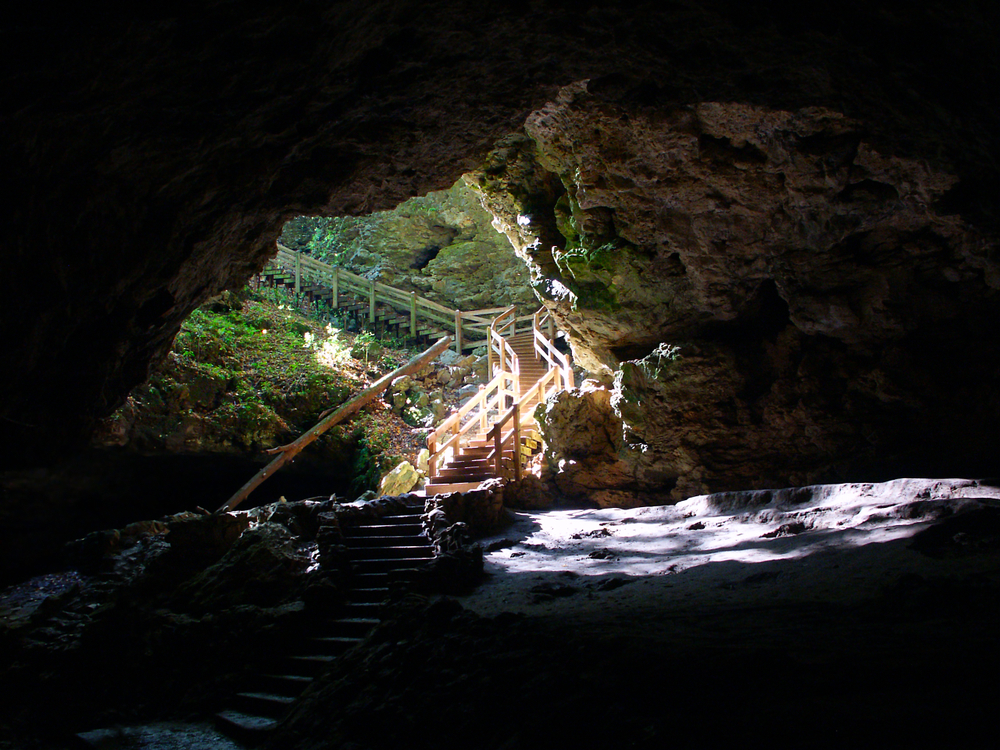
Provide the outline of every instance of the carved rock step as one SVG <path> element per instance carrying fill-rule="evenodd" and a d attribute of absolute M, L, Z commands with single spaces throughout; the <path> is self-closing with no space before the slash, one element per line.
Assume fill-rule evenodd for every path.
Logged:
<path fill-rule="evenodd" d="M 343 532 L 345 540 L 351 540 L 355 538 L 367 536 L 388 536 L 392 535 L 403 536 L 418 536 L 423 534 L 423 528 L 421 523 L 410 523 L 394 525 L 364 525 L 345 528 Z"/>
<path fill-rule="evenodd" d="M 418 540 L 420 536 L 415 534 L 397 535 L 386 534 L 368 534 L 361 536 L 350 536 L 345 538 L 344 541 L 348 547 L 355 548 L 367 547 L 414 546 L 416 536 Z M 387 532 L 395 530 L 395 527 L 384 527 Z"/>
<path fill-rule="evenodd" d="M 278 672 L 258 675 L 252 689 L 234 695 L 233 709 L 221 712 L 214 717 L 218 728 L 241 743 L 256 744 L 263 741 L 314 677 L 324 671 L 344 652 L 360 644 L 379 622 L 378 613 L 380 603 L 387 598 L 392 580 L 404 578 L 408 570 L 424 564 L 433 557 L 433 548 L 423 531 L 420 513 L 405 513 L 395 516 L 384 516 L 379 523 L 348 527 L 343 530 L 348 553 L 355 571 L 348 602 L 341 611 L 342 615 L 325 623 L 324 635 L 316 635 L 301 642 L 302 653 L 289 655 Z"/>
<path fill-rule="evenodd" d="M 296 697 L 264 692 L 241 692 L 236 694 L 236 710 L 252 715 L 277 719 L 282 717 L 294 701 Z"/>
<path fill-rule="evenodd" d="M 407 546 L 396 545 L 390 546 L 373 545 L 375 546 L 351 546 L 350 551 L 352 561 L 357 561 L 379 559 L 387 559 L 408 558 L 412 559 L 433 557 L 433 550 L 429 545 Z"/>
<path fill-rule="evenodd" d="M 366 559 L 352 561 L 352 567 L 356 573 L 386 572 L 399 570 L 416 568 L 428 562 L 431 557 L 415 557 Z"/>
<path fill-rule="evenodd" d="M 250 745 L 259 744 L 276 727 L 278 722 L 275 718 L 246 713 L 234 710 L 225 710 L 214 715 L 216 727 L 226 735 L 239 742 Z"/>

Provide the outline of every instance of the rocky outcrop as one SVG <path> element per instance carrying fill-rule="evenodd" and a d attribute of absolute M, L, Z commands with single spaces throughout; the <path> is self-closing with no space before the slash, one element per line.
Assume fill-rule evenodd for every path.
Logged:
<path fill-rule="evenodd" d="M 283 243 L 365 276 L 407 291 L 411 291 L 453 309 L 469 310 L 516 305 L 521 314 L 533 312 L 539 305 L 528 284 L 528 272 L 507 241 L 492 225 L 492 218 L 462 179 L 450 188 L 407 200 L 391 211 L 379 212 L 363 217 L 342 217 L 326 220 L 300 216 L 286 225 L 281 238 Z"/>
<path fill-rule="evenodd" d="M 947 471 L 994 473 L 997 465 L 989 436 L 1000 409 L 996 394 L 1000 337 L 989 321 L 1000 312 L 1000 274 L 995 241 L 948 208 L 958 177 L 923 160 L 884 154 L 869 140 L 864 124 L 830 109 L 813 107 L 791 111 L 717 101 L 656 111 L 610 104 L 581 81 L 526 120 L 525 136 L 503 143 L 476 178 L 484 200 L 532 270 L 532 284 L 567 332 L 576 358 L 610 388 L 599 407 L 593 390 L 550 403 L 546 437 L 554 448 L 554 477 L 572 497 L 592 493 L 601 485 L 629 505 L 644 493 L 676 499 L 704 492 L 933 471 L 930 455 Z M 594 450 L 592 423 L 618 419 L 622 435 Z"/>
<path fill-rule="evenodd" d="M 650 120 L 669 118 L 702 102 L 738 102 L 780 113 L 821 105 L 863 122 L 879 154 L 917 156 L 954 169 L 963 181 L 945 197 L 951 209 L 985 223 L 996 219 L 998 109 L 988 92 L 995 91 L 997 8 L 971 0 L 905 7 L 887 3 L 846 3 L 842 12 L 802 3 L 715 1 L 676 4 L 607 2 L 582 8 L 561 2 L 488 3 L 453 0 L 322 5 L 291 2 L 253 7 L 221 0 L 203 6 L 96 4 L 55 14 L 35 3 L 10 9 L 2 34 L 9 63 L 2 74 L 8 115 L 3 122 L 5 264 L 0 304 L 6 329 L 0 377 L 6 464 L 45 461 L 83 439 L 97 418 L 109 414 L 167 350 L 182 320 L 208 296 L 240 284 L 263 265 L 286 218 L 300 214 L 361 215 L 451 184 L 567 82 L 588 79 L 600 98 Z M 725 131 L 718 131 L 721 163 L 731 161 Z M 786 300 L 803 321 L 815 314 Z M 668 213 L 663 220 L 682 226 L 684 217 Z M 963 318 L 958 336 L 979 323 Z M 712 277 L 692 287 L 711 291 Z M 851 200 L 863 202 L 863 180 Z"/>

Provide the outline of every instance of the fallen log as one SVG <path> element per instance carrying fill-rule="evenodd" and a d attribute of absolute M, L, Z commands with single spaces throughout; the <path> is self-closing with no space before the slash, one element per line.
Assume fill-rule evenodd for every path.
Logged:
<path fill-rule="evenodd" d="M 338 408 L 293 442 L 270 450 L 269 454 L 279 454 L 217 510 L 216 514 L 231 511 L 238 505 L 256 488 L 327 430 L 370 403 L 375 397 L 388 388 L 394 379 L 420 370 L 431 360 L 448 348 L 452 341 L 451 337 L 446 336 L 437 342 L 429 349 L 415 357 L 399 368 L 384 376 L 363 391 L 350 401 Z"/>

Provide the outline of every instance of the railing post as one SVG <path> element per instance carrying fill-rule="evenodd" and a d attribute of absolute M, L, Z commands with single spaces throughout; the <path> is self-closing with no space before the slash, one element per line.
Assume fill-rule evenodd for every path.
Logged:
<path fill-rule="evenodd" d="M 521 476 L 521 460 L 520 437 L 520 421 L 519 406 L 516 402 L 513 407 L 513 472 L 514 470 L 513 479 L 518 480 Z"/>
<path fill-rule="evenodd" d="M 495 432 L 494 439 L 495 465 L 496 477 L 502 477 L 502 426 L 498 422 L 494 427 Z"/>
<path fill-rule="evenodd" d="M 463 349 L 462 324 L 462 312 L 459 310 L 455 310 L 455 332 L 456 330 L 455 340 L 456 352 L 461 356 Z"/>
<path fill-rule="evenodd" d="M 480 431 L 485 433 L 487 422 L 487 415 L 485 407 L 486 403 L 486 398 L 484 393 L 486 386 L 482 383 L 479 387 L 479 396 L 480 404 L 479 408 L 480 416 Z"/>
<path fill-rule="evenodd" d="M 410 306 L 410 331 L 412 339 L 417 337 L 417 299 L 415 291 L 411 291 Z"/>
<path fill-rule="evenodd" d="M 548 320 L 548 335 L 549 341 L 554 342 L 555 334 L 555 328 L 554 319 L 550 312 Z"/>
<path fill-rule="evenodd" d="M 297 252 L 295 254 L 295 291 L 296 299 L 300 295 L 301 289 L 301 254 Z"/>
<path fill-rule="evenodd" d="M 373 331 L 375 328 L 376 293 L 374 280 L 369 280 L 369 316 L 370 324 Z"/>
<path fill-rule="evenodd" d="M 438 457 L 436 456 L 437 450 L 437 443 L 433 436 L 429 436 L 427 440 L 427 445 L 429 453 L 428 470 L 428 478 L 434 478 L 437 474 L 437 463 Z"/>
<path fill-rule="evenodd" d="M 488 342 L 487 353 L 488 359 L 487 380 L 491 380 L 493 377 L 493 336 L 494 332 L 492 326 L 488 330 Z"/>
<path fill-rule="evenodd" d="M 332 285 L 331 289 L 332 293 L 332 305 L 333 309 L 339 309 L 339 274 L 340 270 L 339 267 L 335 267 L 332 279 Z"/>

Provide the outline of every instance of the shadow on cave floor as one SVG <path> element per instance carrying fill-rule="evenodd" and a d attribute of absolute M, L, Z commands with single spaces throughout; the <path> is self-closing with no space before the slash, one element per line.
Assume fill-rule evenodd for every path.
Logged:
<path fill-rule="evenodd" d="M 140 454 L 124 450 L 91 449 L 52 469 L 4 472 L 0 477 L 4 501 L 0 517 L 0 588 L 35 575 L 52 572 L 64 564 L 61 553 L 64 544 L 94 531 L 122 527 L 130 523 L 203 507 L 213 512 L 262 467 L 262 463 L 238 455 L 198 454 Z M 259 488 L 243 508 L 274 502 L 283 497 L 297 499 L 347 493 L 343 471 L 318 471 L 305 466 L 283 470 Z"/>

